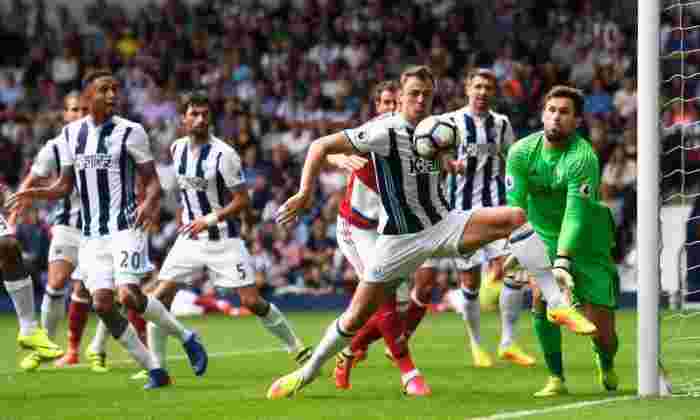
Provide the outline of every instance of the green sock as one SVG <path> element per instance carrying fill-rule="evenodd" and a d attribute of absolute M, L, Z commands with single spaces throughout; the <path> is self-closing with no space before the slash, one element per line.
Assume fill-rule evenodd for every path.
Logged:
<path fill-rule="evenodd" d="M 598 354 L 601 364 L 602 370 L 606 371 L 612 369 L 614 366 L 614 358 L 618 350 L 619 344 L 618 338 L 616 333 L 613 338 L 612 348 L 607 350 L 603 349 L 594 339 L 592 339 L 593 351 Z"/>
<path fill-rule="evenodd" d="M 561 330 L 559 326 L 554 324 L 547 320 L 546 316 L 546 312 L 533 312 L 533 321 L 535 332 L 544 355 L 546 365 L 552 376 L 556 376 L 564 378 L 563 370 L 562 341 Z"/>

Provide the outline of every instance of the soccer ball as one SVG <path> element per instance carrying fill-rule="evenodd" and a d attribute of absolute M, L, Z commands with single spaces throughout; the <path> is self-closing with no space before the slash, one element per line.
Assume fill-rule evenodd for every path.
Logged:
<path fill-rule="evenodd" d="M 417 126 L 414 132 L 413 139 L 413 145 L 415 153 L 424 159 L 434 159 L 438 152 L 453 147 L 455 144 L 457 136 L 457 127 L 450 119 L 436 116 L 431 116 L 422 120 Z"/>

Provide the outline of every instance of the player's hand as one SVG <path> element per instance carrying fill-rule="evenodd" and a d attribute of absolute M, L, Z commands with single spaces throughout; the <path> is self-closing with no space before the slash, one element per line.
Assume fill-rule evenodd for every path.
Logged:
<path fill-rule="evenodd" d="M 570 305 L 572 303 L 574 284 L 573 277 L 571 273 L 571 260 L 567 257 L 562 257 L 560 256 L 556 258 L 552 268 L 552 273 L 557 284 L 562 292 Z"/>
<path fill-rule="evenodd" d="M 514 272 L 519 270 L 522 269 L 516 257 L 512 254 L 508 255 L 503 265 L 503 271 L 506 273 Z"/>
<path fill-rule="evenodd" d="M 209 227 L 205 218 L 206 217 L 199 217 L 192 222 L 186 225 L 181 226 L 178 230 L 178 233 L 184 235 L 188 237 L 196 237 L 200 233 Z"/>
<path fill-rule="evenodd" d="M 366 165 L 369 160 L 361 156 L 351 155 L 339 155 L 336 159 L 336 164 L 339 168 L 349 172 L 352 172 L 360 169 Z"/>
<path fill-rule="evenodd" d="M 29 189 L 22 191 L 11 194 L 7 199 L 5 203 L 5 208 L 12 212 L 26 209 L 32 205 L 32 189 Z"/>
<path fill-rule="evenodd" d="M 152 225 L 157 224 L 159 216 L 160 210 L 160 204 L 159 200 L 145 200 L 137 207 L 137 212 L 135 224 L 139 227 L 145 231 L 150 231 Z"/>
<path fill-rule="evenodd" d="M 452 159 L 448 159 L 446 163 L 446 167 L 448 172 L 454 175 L 454 174 L 458 174 L 463 175 L 465 172 L 465 162 L 461 160 Z"/>
<path fill-rule="evenodd" d="M 276 223 L 286 227 L 289 227 L 294 224 L 302 212 L 310 207 L 311 201 L 311 195 L 300 191 L 288 199 L 277 211 L 276 218 L 275 217 Z"/>

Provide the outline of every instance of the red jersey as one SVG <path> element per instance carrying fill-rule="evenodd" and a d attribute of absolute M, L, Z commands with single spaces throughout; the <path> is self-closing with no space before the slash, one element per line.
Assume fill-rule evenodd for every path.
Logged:
<path fill-rule="evenodd" d="M 360 169 L 353 172 L 348 182 L 345 195 L 339 206 L 339 215 L 342 217 L 350 224 L 361 229 L 377 229 L 381 204 L 377 189 L 373 161 L 370 159 L 367 164 Z"/>

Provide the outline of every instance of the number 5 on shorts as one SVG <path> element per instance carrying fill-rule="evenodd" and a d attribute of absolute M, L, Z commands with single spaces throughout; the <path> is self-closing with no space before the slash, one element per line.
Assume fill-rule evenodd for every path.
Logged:
<path fill-rule="evenodd" d="M 240 280 L 244 280 L 246 277 L 246 273 L 245 268 L 243 263 L 237 263 L 236 266 L 237 271 L 240 277 Z"/>

